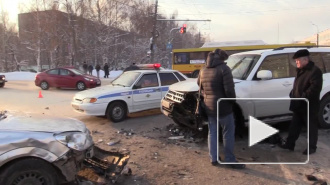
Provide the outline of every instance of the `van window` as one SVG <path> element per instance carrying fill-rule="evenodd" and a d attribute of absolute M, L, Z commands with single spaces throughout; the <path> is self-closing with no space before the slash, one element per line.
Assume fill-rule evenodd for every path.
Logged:
<path fill-rule="evenodd" d="M 325 68 L 324 64 L 322 60 L 321 54 L 319 53 L 310 53 L 310 60 L 314 62 L 316 66 L 320 68 L 323 74 L 324 72 L 325 74 Z"/>
<path fill-rule="evenodd" d="M 323 74 L 324 72 L 325 74 L 325 70 L 324 61 L 323 63 L 324 59 L 323 58 L 323 62 L 322 60 L 322 58 L 321 53 L 311 52 L 310 55 L 310 60 L 313 61 L 316 66 L 319 67 Z M 290 59 L 290 63 L 296 70 L 296 64 L 295 59 L 292 59 L 292 58 L 294 54 L 291 54 L 289 55 Z M 329 64 L 329 68 L 330 70 L 330 66 Z"/>
<path fill-rule="evenodd" d="M 330 72 L 330 53 L 321 53 L 321 55 L 325 65 L 325 70 L 326 72 Z"/>
<path fill-rule="evenodd" d="M 290 73 L 290 67 L 288 57 L 290 57 L 286 54 L 281 54 L 277 55 L 274 55 L 266 57 L 260 67 L 258 71 L 263 70 L 269 70 L 272 72 L 273 78 L 273 79 L 284 78 L 293 77 L 293 74 Z"/>

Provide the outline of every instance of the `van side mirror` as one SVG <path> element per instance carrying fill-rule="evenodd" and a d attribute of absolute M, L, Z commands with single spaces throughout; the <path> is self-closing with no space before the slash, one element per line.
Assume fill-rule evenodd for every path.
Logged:
<path fill-rule="evenodd" d="M 267 80 L 272 79 L 272 72 L 269 70 L 260 70 L 259 72 L 258 70 L 257 77 L 258 78 L 262 80 Z"/>

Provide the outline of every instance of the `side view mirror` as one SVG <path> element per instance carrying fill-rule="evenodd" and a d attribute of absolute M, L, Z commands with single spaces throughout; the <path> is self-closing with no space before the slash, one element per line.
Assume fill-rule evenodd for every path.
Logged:
<path fill-rule="evenodd" d="M 272 79 L 272 72 L 269 70 L 260 70 L 259 72 L 258 70 L 257 77 L 258 78 L 263 80 L 267 80 Z"/>
<path fill-rule="evenodd" d="M 73 73 L 71 73 L 70 76 L 74 77 L 76 75 Z"/>

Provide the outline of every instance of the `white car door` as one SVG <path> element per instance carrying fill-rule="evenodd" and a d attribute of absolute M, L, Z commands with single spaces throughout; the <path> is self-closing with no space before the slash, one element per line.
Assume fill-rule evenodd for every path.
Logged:
<path fill-rule="evenodd" d="M 295 66 L 290 65 L 289 58 L 289 54 L 279 54 L 266 57 L 263 61 L 258 70 L 255 75 L 255 78 L 251 82 L 250 91 L 251 89 L 251 98 L 267 98 L 268 100 L 254 100 L 255 108 L 255 116 L 260 118 L 271 115 L 283 115 L 290 114 L 289 108 L 290 100 L 271 100 L 271 98 L 289 98 L 289 94 L 292 89 L 293 85 L 294 78 L 295 72 Z M 256 75 L 259 70 L 269 70 L 272 72 L 273 78 L 268 80 L 261 80 L 256 78 Z"/>
<path fill-rule="evenodd" d="M 162 95 L 161 88 L 159 85 L 159 82 L 157 73 L 156 72 L 154 73 L 150 73 L 142 75 L 141 77 L 136 83 L 133 88 L 133 108 L 136 112 L 137 111 L 145 110 L 159 107 Z"/>

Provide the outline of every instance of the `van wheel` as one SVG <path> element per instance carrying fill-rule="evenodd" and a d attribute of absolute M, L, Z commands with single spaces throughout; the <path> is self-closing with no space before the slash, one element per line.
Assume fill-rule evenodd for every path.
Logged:
<path fill-rule="evenodd" d="M 125 104 L 121 102 L 114 102 L 110 104 L 107 110 L 107 112 L 106 114 L 107 118 L 114 122 L 118 122 L 122 121 L 126 118 L 127 114 L 127 108 Z"/>
<path fill-rule="evenodd" d="M 5 82 L 1 84 L 0 83 L 0 88 L 4 87 L 5 86 Z"/>
<path fill-rule="evenodd" d="M 49 85 L 48 82 L 44 81 L 42 81 L 40 85 L 41 89 L 44 90 L 48 90 L 49 89 Z"/>
<path fill-rule="evenodd" d="M 319 124 L 321 128 L 328 128 L 326 129 L 330 128 L 330 96 L 325 97 L 323 100 L 322 100 L 320 104 L 320 108 L 318 116 L 319 120 Z"/>
<path fill-rule="evenodd" d="M 0 179 L 2 183 L 0 184 L 11 185 L 23 185 L 27 184 L 40 185 L 57 185 L 58 183 L 58 179 L 56 171 L 49 163 L 40 159 L 32 158 L 28 158 L 26 159 L 18 160 L 8 166 L 3 172 L 0 177 Z"/>

